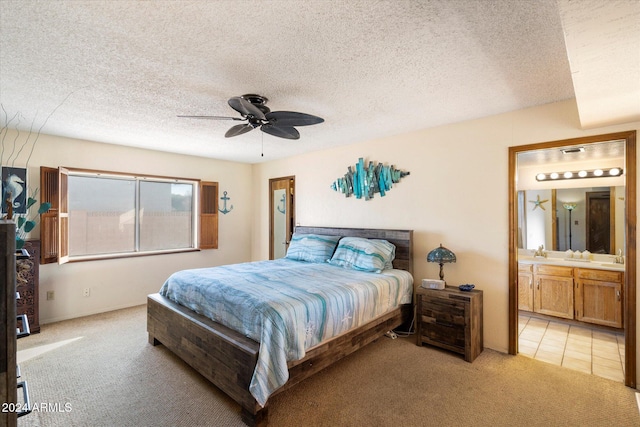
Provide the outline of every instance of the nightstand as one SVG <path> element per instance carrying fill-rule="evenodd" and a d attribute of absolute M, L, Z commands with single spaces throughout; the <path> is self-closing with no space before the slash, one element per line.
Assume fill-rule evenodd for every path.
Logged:
<path fill-rule="evenodd" d="M 462 291 L 455 287 L 447 287 L 441 290 L 418 287 L 416 291 L 417 306 L 416 315 L 416 327 L 417 345 L 421 347 L 424 343 L 462 354 L 467 362 L 472 362 L 483 350 L 483 294 L 481 290 Z"/>

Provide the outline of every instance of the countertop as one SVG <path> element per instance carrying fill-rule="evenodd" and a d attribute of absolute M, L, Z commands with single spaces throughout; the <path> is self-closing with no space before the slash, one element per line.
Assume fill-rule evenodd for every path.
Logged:
<path fill-rule="evenodd" d="M 596 269 L 625 272 L 625 265 L 617 263 L 593 260 L 583 260 L 548 257 L 518 256 L 518 262 L 526 264 L 544 264 L 572 267 Z"/>

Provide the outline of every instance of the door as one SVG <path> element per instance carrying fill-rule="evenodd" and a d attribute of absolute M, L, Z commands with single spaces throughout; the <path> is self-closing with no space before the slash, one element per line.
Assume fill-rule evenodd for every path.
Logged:
<path fill-rule="evenodd" d="M 275 178 L 269 180 L 270 237 L 270 259 L 278 259 L 285 256 L 294 228 L 294 201 L 295 193 L 294 189 L 295 181 L 295 177 L 291 176 L 289 177 Z"/>
<path fill-rule="evenodd" d="M 578 269 L 577 273 L 576 294 L 575 302 L 576 306 L 576 320 L 618 328 L 623 328 L 623 282 L 624 274 L 621 272 L 589 269 Z"/>
<path fill-rule="evenodd" d="M 544 275 L 536 275 L 535 279 L 534 300 L 534 312 L 559 317 L 570 319 L 574 319 L 574 308 L 573 277 L 564 277 Z"/>
<path fill-rule="evenodd" d="M 599 191 L 595 192 L 586 192 L 586 220 L 587 224 L 586 231 L 587 249 L 592 253 L 599 253 L 608 254 L 612 253 L 610 242 L 611 240 L 611 226 L 610 191 Z"/>
<path fill-rule="evenodd" d="M 532 264 L 519 264 L 518 269 L 518 309 L 525 311 L 534 311 L 534 301 Z"/>

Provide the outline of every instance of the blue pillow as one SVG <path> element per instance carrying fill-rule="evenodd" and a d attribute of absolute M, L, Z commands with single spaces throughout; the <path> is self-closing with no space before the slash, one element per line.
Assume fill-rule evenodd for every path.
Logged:
<path fill-rule="evenodd" d="M 329 263 L 336 265 L 361 271 L 374 272 L 378 273 L 387 268 L 392 268 L 392 262 L 395 257 L 395 246 L 386 240 L 372 239 L 368 239 L 356 237 L 344 237 L 340 241 L 336 250 Z"/>
<path fill-rule="evenodd" d="M 331 257 L 341 236 L 335 236 L 311 234 L 302 234 L 294 233 L 288 248 L 285 258 L 294 260 L 318 263 L 323 263 L 328 261 Z"/>

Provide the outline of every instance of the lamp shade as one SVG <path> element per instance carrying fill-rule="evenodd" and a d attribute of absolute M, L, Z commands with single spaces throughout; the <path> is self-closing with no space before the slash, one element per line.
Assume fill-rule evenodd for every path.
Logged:
<path fill-rule="evenodd" d="M 444 247 L 440 244 L 438 248 L 434 249 L 428 253 L 427 258 L 427 262 L 446 263 L 456 263 L 456 257 L 454 253 L 450 250 Z"/>
<path fill-rule="evenodd" d="M 439 264 L 440 268 L 439 274 L 440 280 L 444 280 L 444 274 L 443 267 L 444 263 L 456 263 L 456 257 L 454 253 L 440 244 L 439 247 L 429 252 L 427 256 L 427 262 L 435 262 Z"/>

